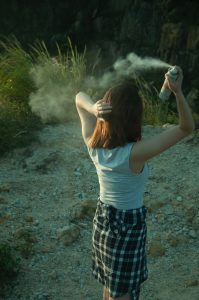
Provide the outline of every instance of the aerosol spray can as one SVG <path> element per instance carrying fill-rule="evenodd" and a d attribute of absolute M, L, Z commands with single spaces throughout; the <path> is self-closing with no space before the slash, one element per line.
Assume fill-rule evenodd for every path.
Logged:
<path fill-rule="evenodd" d="M 167 83 L 167 79 L 165 79 L 165 80 L 159 94 L 159 98 L 162 100 L 168 100 L 171 93 L 171 90 L 168 88 Z M 176 80 L 178 76 L 178 72 L 176 67 L 170 67 L 167 73 L 169 77 L 170 75 L 170 78 L 174 81 Z"/>

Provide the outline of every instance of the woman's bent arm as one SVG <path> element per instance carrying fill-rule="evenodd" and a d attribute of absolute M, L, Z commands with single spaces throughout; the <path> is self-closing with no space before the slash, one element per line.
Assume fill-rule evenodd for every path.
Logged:
<path fill-rule="evenodd" d="M 95 127 L 96 123 L 96 115 L 95 117 L 96 111 L 94 103 L 90 97 L 90 96 L 82 92 L 79 92 L 76 96 L 76 106 L 80 119 L 82 127 L 82 134 L 85 141 L 91 136 Z"/>

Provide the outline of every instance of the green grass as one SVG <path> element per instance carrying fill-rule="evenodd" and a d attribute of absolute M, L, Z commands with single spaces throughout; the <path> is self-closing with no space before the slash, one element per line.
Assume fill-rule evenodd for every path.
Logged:
<path fill-rule="evenodd" d="M 169 109 L 169 105 L 168 101 L 163 101 L 158 97 L 159 92 L 155 87 L 146 82 L 143 78 L 139 77 L 140 78 L 136 78 L 137 86 L 138 86 L 143 103 L 144 107 L 144 122 L 145 126 L 146 124 L 158 126 L 162 125 L 166 123 L 172 123 L 176 124 L 178 121 L 177 115 Z"/>

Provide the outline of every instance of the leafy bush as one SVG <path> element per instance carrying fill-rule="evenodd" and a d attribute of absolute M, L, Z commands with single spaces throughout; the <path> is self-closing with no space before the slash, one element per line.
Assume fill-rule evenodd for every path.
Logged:
<path fill-rule="evenodd" d="M 0 41 L 0 46 L 2 50 L 0 57 L 0 92 L 1 98 L 13 101 L 28 101 L 29 94 L 35 89 L 33 80 L 31 78 L 29 72 L 33 64 L 31 56 L 24 50 L 19 42 L 13 37 L 4 41 Z"/>

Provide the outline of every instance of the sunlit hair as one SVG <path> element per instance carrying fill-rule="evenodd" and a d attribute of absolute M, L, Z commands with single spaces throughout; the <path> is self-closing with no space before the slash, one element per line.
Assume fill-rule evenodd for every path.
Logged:
<path fill-rule="evenodd" d="M 143 108 L 142 101 L 138 93 L 138 88 L 133 80 L 128 80 L 117 85 L 108 90 L 104 96 L 103 99 L 106 103 L 110 103 L 112 105 L 112 109 L 111 113 L 107 114 L 103 114 L 103 120 L 97 118 L 96 126 L 89 142 L 88 146 L 91 148 L 107 148 L 109 149 L 124 145 L 131 142 L 135 142 L 141 139 L 142 118 L 143 112 Z"/>

